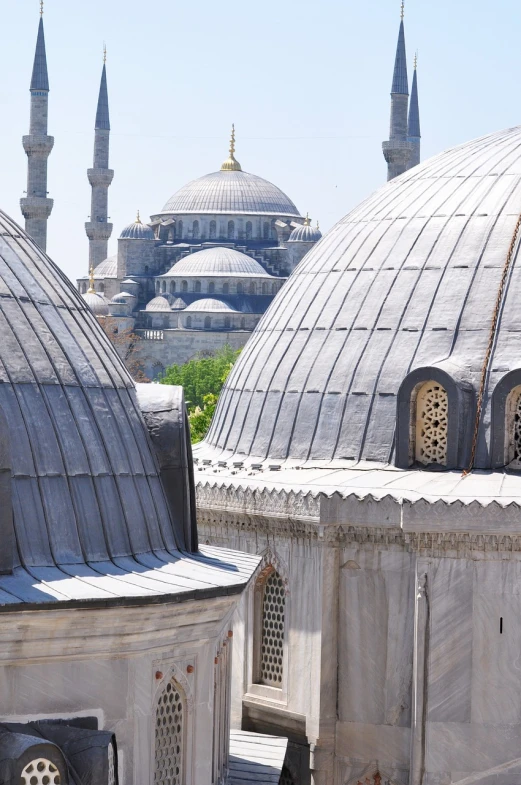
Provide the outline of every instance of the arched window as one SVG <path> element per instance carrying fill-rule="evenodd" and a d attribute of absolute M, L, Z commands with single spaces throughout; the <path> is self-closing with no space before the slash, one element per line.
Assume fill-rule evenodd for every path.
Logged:
<path fill-rule="evenodd" d="M 270 226 L 268 222 L 264 222 L 263 227 L 263 239 L 267 240 L 268 238 L 269 240 L 270 230 Z"/>
<path fill-rule="evenodd" d="M 447 466 L 448 426 L 448 393 L 441 384 L 430 380 L 418 390 L 416 400 L 415 437 L 415 460 L 424 465 L 438 464 L 442 466 Z"/>
<path fill-rule="evenodd" d="M 186 328 L 191 329 L 192 325 L 192 320 L 191 316 L 187 316 L 186 319 Z"/>
<path fill-rule="evenodd" d="M 188 284 L 186 280 L 183 280 L 181 283 L 181 291 L 183 292 L 187 292 L 188 290 Z"/>
<path fill-rule="evenodd" d="M 103 293 L 105 288 L 104 286 L 104 282 L 99 282 L 98 287 L 98 291 Z"/>
<path fill-rule="evenodd" d="M 176 289 L 176 283 L 173 279 L 170 283 L 170 293 L 175 293 Z"/>
<path fill-rule="evenodd" d="M 265 282 L 263 282 L 262 287 L 262 294 L 264 295 L 268 294 L 268 284 Z"/>
<path fill-rule="evenodd" d="M 160 285 L 161 285 L 160 281 L 156 280 L 155 285 L 155 289 L 157 294 L 161 293 L 160 292 Z"/>
<path fill-rule="evenodd" d="M 200 281 L 196 281 L 195 283 L 194 290 L 196 293 L 201 292 L 201 283 Z"/>
<path fill-rule="evenodd" d="M 283 673 L 286 597 L 284 582 L 280 575 L 271 565 L 264 572 L 257 583 L 255 593 L 255 633 L 254 650 L 255 658 L 254 665 L 255 671 L 254 676 L 256 683 L 278 688 L 282 688 Z"/>
<path fill-rule="evenodd" d="M 211 329 L 211 317 L 207 316 L 206 316 L 204 321 L 204 325 L 205 329 Z"/>
<path fill-rule="evenodd" d="M 163 280 L 161 284 L 162 292 L 162 293 L 166 293 L 166 281 Z"/>
<path fill-rule="evenodd" d="M 209 238 L 211 239 L 215 239 L 216 237 L 216 220 L 211 220 L 209 226 Z"/>
<path fill-rule="evenodd" d="M 183 237 L 183 222 L 184 221 L 180 220 L 176 222 L 176 235 L 177 239 L 182 239 Z"/>
<path fill-rule="evenodd" d="M 229 221 L 228 224 L 228 239 L 234 239 L 235 235 L 235 226 L 234 221 Z"/>
<path fill-rule="evenodd" d="M 186 703 L 183 691 L 177 682 L 172 677 L 160 694 L 156 703 L 154 785 L 181 785 L 185 782 L 184 769 L 184 761 L 186 726 Z"/>
<path fill-rule="evenodd" d="M 210 282 L 208 286 L 208 292 L 210 293 L 214 293 L 215 291 L 215 284 L 214 282 Z"/>
<path fill-rule="evenodd" d="M 246 322 L 244 316 L 240 321 L 240 326 L 243 331 L 246 327 Z"/>
<path fill-rule="evenodd" d="M 229 294 L 229 285 L 228 283 L 224 283 L 223 285 L 223 289 L 222 290 L 223 294 Z"/>
<path fill-rule="evenodd" d="M 237 294 L 243 294 L 243 284 L 239 282 L 237 285 Z"/>
<path fill-rule="evenodd" d="M 252 222 L 248 221 L 247 223 L 246 221 L 246 239 L 251 240 L 252 238 Z"/>
<path fill-rule="evenodd" d="M 256 286 L 254 282 L 252 281 L 249 286 L 249 294 L 254 295 L 256 292 Z"/>
<path fill-rule="evenodd" d="M 225 329 L 230 329 L 231 325 L 231 322 L 230 317 L 226 316 L 224 320 L 224 325 Z"/>
<path fill-rule="evenodd" d="M 277 292 L 277 285 L 274 281 L 272 284 L 272 294 L 276 294 Z"/>
<path fill-rule="evenodd" d="M 192 230 L 193 238 L 199 238 L 199 222 L 198 220 L 194 220 Z"/>

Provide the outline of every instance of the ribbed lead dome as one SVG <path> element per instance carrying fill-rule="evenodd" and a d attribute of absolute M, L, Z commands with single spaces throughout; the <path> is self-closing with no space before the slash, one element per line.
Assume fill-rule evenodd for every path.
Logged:
<path fill-rule="evenodd" d="M 241 171 L 219 171 L 204 176 L 189 183 L 174 194 L 163 208 L 162 213 L 175 214 L 216 214 L 220 213 L 274 215 L 293 217 L 300 217 L 296 207 L 286 195 L 276 186 L 258 176 Z"/>
<path fill-rule="evenodd" d="M 206 443 L 215 447 L 258 457 L 334 460 L 344 459 L 391 460 L 394 456 L 397 396 L 402 381 L 412 370 L 449 363 L 464 382 L 478 391 L 502 271 L 521 210 L 521 127 L 487 136 L 445 152 L 388 183 L 339 222 L 307 256 L 289 279 L 251 337 L 226 384 Z M 484 411 L 479 433 L 477 465 L 487 465 L 489 444 L 490 394 L 507 371 L 521 367 L 521 267 L 518 242 L 505 293 L 485 391 Z"/>
<path fill-rule="evenodd" d="M 215 247 L 196 252 L 182 259 L 173 266 L 167 274 L 169 276 L 241 276 L 271 277 L 260 264 L 248 255 L 231 248 L 221 247 Z"/>

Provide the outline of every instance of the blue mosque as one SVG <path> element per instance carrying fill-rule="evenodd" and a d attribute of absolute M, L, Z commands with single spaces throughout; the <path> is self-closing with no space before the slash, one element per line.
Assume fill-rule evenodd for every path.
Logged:
<path fill-rule="evenodd" d="M 138 336 L 137 350 L 146 376 L 155 379 L 169 364 L 186 362 L 196 354 L 210 352 L 226 344 L 241 349 L 289 275 L 322 237 L 318 223 L 314 224 L 277 185 L 244 170 L 236 156 L 236 135 L 232 125 L 228 155 L 216 171 L 203 175 L 180 187 L 147 222 L 138 216 L 119 233 L 117 254 L 108 256 L 108 244 L 114 229 L 108 218 L 108 194 L 114 175 L 109 162 L 111 127 L 105 53 L 95 120 L 93 166 L 86 171 L 91 188 L 90 218 L 85 227 L 89 243 L 88 273 L 77 281 L 78 290 L 110 332 Z M 23 143 L 28 157 L 28 194 L 20 201 L 28 232 L 42 249 L 46 249 L 47 223 L 54 205 L 47 192 L 47 162 L 55 141 L 47 129 L 49 86 L 43 20 L 41 16 L 31 83 L 31 128 Z M 420 162 L 420 131 L 416 61 L 410 97 L 402 4 L 402 11 L 391 91 L 391 116 L 389 140 L 382 145 L 390 180 Z"/>

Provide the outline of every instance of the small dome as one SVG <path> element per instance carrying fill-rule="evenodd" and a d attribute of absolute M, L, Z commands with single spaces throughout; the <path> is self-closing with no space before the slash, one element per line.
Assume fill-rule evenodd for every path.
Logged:
<path fill-rule="evenodd" d="M 318 227 L 314 228 L 310 225 L 309 219 L 306 219 L 306 222 L 293 230 L 289 238 L 288 242 L 303 242 L 316 243 L 323 237 Z"/>
<path fill-rule="evenodd" d="M 97 281 L 99 279 L 110 278 L 117 278 L 117 254 L 106 259 L 97 266 L 94 271 L 94 277 Z M 88 280 L 89 275 L 83 277 Z"/>
<path fill-rule="evenodd" d="M 186 307 L 185 312 L 215 312 L 238 313 L 238 311 L 224 301 L 211 298 L 205 298 L 198 300 Z"/>
<path fill-rule="evenodd" d="M 169 302 L 167 298 L 160 295 L 151 300 L 146 306 L 145 310 L 155 312 L 170 312 L 171 308 Z"/>
<path fill-rule="evenodd" d="M 126 304 L 130 298 L 135 299 L 135 296 L 127 292 L 120 292 L 114 296 L 111 300 L 112 303 Z"/>
<path fill-rule="evenodd" d="M 134 279 L 130 278 L 128 278 L 123 281 L 123 285 L 138 285 L 139 282 Z"/>
<path fill-rule="evenodd" d="M 272 278 L 261 265 L 249 256 L 230 248 L 220 247 L 215 247 L 193 253 L 176 263 L 166 275 L 170 276 L 183 277 L 195 276 L 200 277 L 207 276 L 211 277 L 218 276 L 237 276 L 246 277 L 250 276 Z"/>
<path fill-rule="evenodd" d="M 96 293 L 92 291 L 88 291 L 86 294 L 82 295 L 83 299 L 93 313 L 97 316 L 104 316 L 108 315 L 108 306 L 107 302 L 101 295 Z"/>
<path fill-rule="evenodd" d="M 142 223 L 138 211 L 136 221 L 124 228 L 120 235 L 120 239 L 130 239 L 151 240 L 155 240 L 155 236 L 153 230 L 147 225 Z"/>
<path fill-rule="evenodd" d="M 186 302 L 181 298 L 175 298 L 172 303 L 171 308 L 173 310 L 182 310 L 186 308 Z"/>

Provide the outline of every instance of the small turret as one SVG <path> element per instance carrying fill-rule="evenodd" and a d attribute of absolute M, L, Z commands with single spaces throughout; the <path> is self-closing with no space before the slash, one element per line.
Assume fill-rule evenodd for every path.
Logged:
<path fill-rule="evenodd" d="M 412 147 L 410 162 L 410 167 L 416 166 L 420 163 L 421 141 L 420 119 L 418 94 L 417 65 L 418 60 L 416 54 L 414 62 L 414 73 L 410 101 L 408 128 L 408 140 Z"/>
<path fill-rule="evenodd" d="M 113 179 L 114 171 L 109 168 L 110 123 L 107 82 L 106 63 L 106 48 L 104 48 L 103 59 L 103 65 L 96 116 L 93 167 L 86 172 L 92 189 L 90 221 L 84 224 L 89 241 L 89 267 L 96 267 L 107 258 L 108 248 L 108 242 L 112 233 L 113 226 L 108 221 L 108 189 Z"/>
<path fill-rule="evenodd" d="M 28 173 L 26 197 L 22 198 L 20 204 L 22 213 L 25 219 L 25 229 L 42 250 L 46 251 L 47 239 L 47 222 L 53 207 L 53 200 L 47 197 L 47 170 L 48 158 L 53 148 L 54 138 L 48 135 L 48 105 L 49 85 L 43 19 L 43 0 L 40 0 L 40 19 L 30 89 L 31 97 L 30 134 L 23 137 L 23 145 L 28 158 Z"/>
<path fill-rule="evenodd" d="M 402 0 L 401 11 L 401 17 L 391 93 L 391 112 L 389 141 L 383 143 L 383 153 L 388 165 L 388 181 L 406 171 L 410 166 L 412 147 L 408 139 L 408 110 L 409 96 L 404 25 L 404 4 Z"/>

